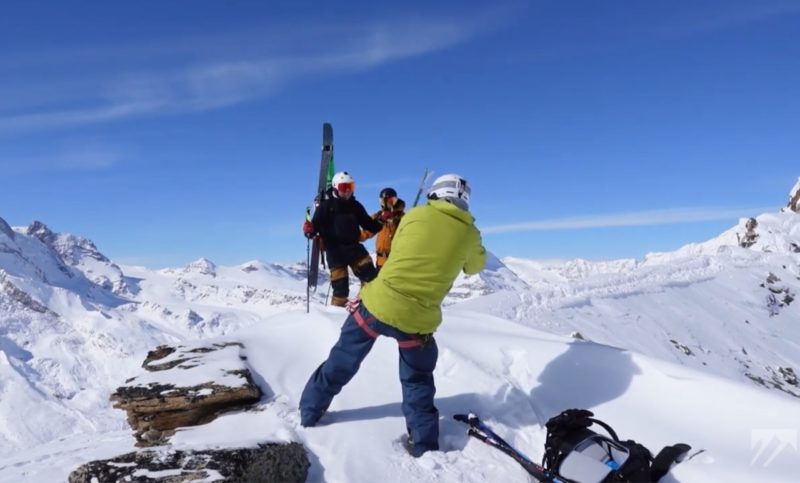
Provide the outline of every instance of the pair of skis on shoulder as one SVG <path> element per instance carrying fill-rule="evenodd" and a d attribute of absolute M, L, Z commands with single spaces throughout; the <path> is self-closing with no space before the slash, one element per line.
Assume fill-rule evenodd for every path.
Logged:
<path fill-rule="evenodd" d="M 333 129 L 331 123 L 324 123 L 323 128 L 321 160 L 316 195 L 314 201 L 315 209 L 319 206 L 331 184 L 334 172 Z M 318 282 L 320 259 L 322 251 L 319 238 L 315 237 L 309 243 L 307 257 L 307 312 L 309 312 L 311 294 L 315 292 Z M 414 202 L 413 206 L 417 205 L 430 172 L 426 169 Z M 306 207 L 306 221 L 311 221 L 311 207 Z"/>

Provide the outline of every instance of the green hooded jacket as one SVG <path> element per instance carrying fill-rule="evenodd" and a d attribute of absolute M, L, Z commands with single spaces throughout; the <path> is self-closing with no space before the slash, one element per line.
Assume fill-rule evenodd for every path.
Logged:
<path fill-rule="evenodd" d="M 376 279 L 363 286 L 360 296 L 367 309 L 378 319 L 407 333 L 429 334 L 434 332 L 442 321 L 441 304 L 461 270 L 468 274 L 478 274 L 485 266 L 487 255 L 471 214 L 444 200 L 435 200 L 413 209 L 404 216 L 394 236 L 391 254 Z"/>

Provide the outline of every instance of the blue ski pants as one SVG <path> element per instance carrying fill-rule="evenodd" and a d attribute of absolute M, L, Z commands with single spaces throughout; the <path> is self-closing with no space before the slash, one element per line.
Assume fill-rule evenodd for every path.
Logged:
<path fill-rule="evenodd" d="M 432 334 L 423 335 L 406 333 L 375 318 L 362 303 L 357 310 L 349 315 L 341 329 L 340 337 L 331 350 L 327 360 L 320 365 L 311 376 L 304 389 L 300 400 L 301 422 L 302 426 L 314 426 L 329 406 L 333 399 L 352 378 L 371 349 L 377 337 L 381 335 L 396 339 L 399 347 L 399 375 L 402 388 L 402 409 L 411 441 L 411 455 L 418 456 L 428 450 L 438 450 L 439 415 L 434 403 L 435 387 L 433 373 L 438 357 L 438 348 Z"/>

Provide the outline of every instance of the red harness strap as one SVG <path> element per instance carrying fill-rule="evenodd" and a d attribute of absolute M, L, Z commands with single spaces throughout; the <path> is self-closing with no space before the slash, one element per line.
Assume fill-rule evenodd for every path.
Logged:
<path fill-rule="evenodd" d="M 380 335 L 368 326 L 368 323 L 376 319 L 373 317 L 371 317 L 366 321 L 357 309 L 353 314 L 355 318 L 358 325 L 372 338 L 376 338 Z"/>
<path fill-rule="evenodd" d="M 374 320 L 377 320 L 373 317 L 369 317 L 366 321 L 357 309 L 353 314 L 357 323 L 361 329 L 374 339 L 381 335 L 367 325 Z M 411 336 L 414 338 L 403 341 L 398 341 L 398 347 L 402 349 L 421 347 L 423 343 L 421 339 L 415 336 Z"/>
<path fill-rule="evenodd" d="M 398 347 L 402 349 L 421 347 L 423 344 L 421 340 L 417 338 L 416 338 L 404 341 L 398 341 Z"/>

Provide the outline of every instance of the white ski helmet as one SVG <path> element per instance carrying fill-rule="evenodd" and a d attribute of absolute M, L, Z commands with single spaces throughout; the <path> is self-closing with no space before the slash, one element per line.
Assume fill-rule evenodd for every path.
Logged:
<path fill-rule="evenodd" d="M 337 192 L 341 191 L 340 188 L 341 185 L 350 185 L 348 190 L 352 193 L 355 189 L 355 182 L 351 175 L 347 171 L 343 171 L 335 174 L 332 179 L 332 186 Z"/>
<path fill-rule="evenodd" d="M 457 174 L 447 174 L 437 178 L 430 187 L 428 193 L 428 198 L 433 200 L 442 199 L 449 201 L 465 211 L 469 211 L 469 204 L 471 189 L 466 180 Z"/>

